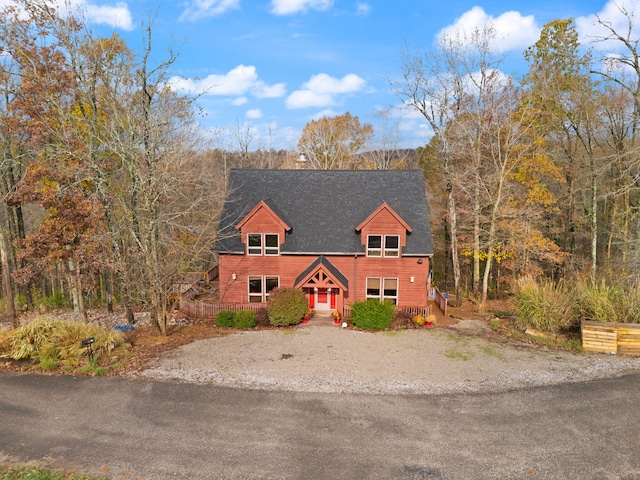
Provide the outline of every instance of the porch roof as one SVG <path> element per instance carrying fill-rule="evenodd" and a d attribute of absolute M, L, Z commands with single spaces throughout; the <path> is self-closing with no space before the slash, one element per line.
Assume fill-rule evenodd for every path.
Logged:
<path fill-rule="evenodd" d="M 316 270 L 318 266 L 322 265 L 326 270 L 345 290 L 348 289 L 348 280 L 332 262 L 323 256 L 319 256 L 316 260 L 309 265 L 296 279 L 294 283 L 297 286 Z"/>

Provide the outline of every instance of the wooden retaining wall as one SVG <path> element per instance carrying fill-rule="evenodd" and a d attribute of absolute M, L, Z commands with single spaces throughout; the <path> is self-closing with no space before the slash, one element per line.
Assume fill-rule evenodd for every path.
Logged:
<path fill-rule="evenodd" d="M 640 324 L 607 323 L 588 321 L 582 321 L 582 343 L 584 351 L 636 356 L 640 356 Z"/>

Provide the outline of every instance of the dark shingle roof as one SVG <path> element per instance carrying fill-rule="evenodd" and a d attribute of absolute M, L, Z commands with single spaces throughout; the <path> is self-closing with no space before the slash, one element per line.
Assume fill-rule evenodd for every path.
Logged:
<path fill-rule="evenodd" d="M 404 255 L 432 255 L 433 251 L 423 173 L 418 170 L 288 170 L 232 169 L 229 176 L 228 193 L 222 212 L 219 235 L 215 247 L 216 252 L 242 253 L 244 248 L 235 225 L 262 200 L 292 228 L 286 235 L 286 242 L 281 245 L 281 253 L 319 254 L 351 254 L 365 252 L 355 228 L 385 201 L 414 231 L 407 236 L 407 244 L 403 250 Z"/>

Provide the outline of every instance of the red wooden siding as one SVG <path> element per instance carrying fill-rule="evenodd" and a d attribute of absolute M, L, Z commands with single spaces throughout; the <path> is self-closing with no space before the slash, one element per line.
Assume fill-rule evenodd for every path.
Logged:
<path fill-rule="evenodd" d="M 428 304 L 427 287 L 427 278 L 429 270 L 429 257 L 422 257 L 423 263 L 418 263 L 418 257 L 405 257 L 393 258 L 367 257 L 362 255 L 357 257 L 351 256 L 324 256 L 349 280 L 349 289 L 343 296 L 346 305 L 366 298 L 366 277 L 398 278 L 398 306 L 416 306 Z M 248 275 L 279 276 L 281 287 L 293 287 L 296 279 L 317 257 L 294 255 L 266 256 L 219 255 L 220 302 L 248 303 Z"/>

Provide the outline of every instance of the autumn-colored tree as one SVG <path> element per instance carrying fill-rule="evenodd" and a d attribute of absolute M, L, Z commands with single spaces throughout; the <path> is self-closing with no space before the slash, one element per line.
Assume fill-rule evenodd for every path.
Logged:
<path fill-rule="evenodd" d="M 349 112 L 333 117 L 324 117 L 318 120 L 314 120 L 305 125 L 301 137 L 298 142 L 299 151 L 306 156 L 308 169 L 352 169 L 357 167 L 358 159 L 357 154 L 365 145 L 367 141 L 373 134 L 373 128 L 369 123 L 361 124 L 357 116 L 353 116 Z"/>
<path fill-rule="evenodd" d="M 153 322 L 166 334 L 172 283 L 177 275 L 194 267 L 205 268 L 211 261 L 210 245 L 215 237 L 216 213 L 220 203 L 220 194 L 206 166 L 193 163 L 197 146 L 203 147 L 192 120 L 192 99 L 178 96 L 168 85 L 168 70 L 177 57 L 170 52 L 168 60 L 158 65 L 151 65 L 151 25 L 146 29 L 147 40 L 142 57 L 137 60 L 119 37 L 95 38 L 83 27 L 81 16 L 60 18 L 47 4 L 25 2 L 29 21 L 38 27 L 33 31 L 34 38 L 47 38 L 49 64 L 39 60 L 36 52 L 19 50 L 19 41 L 13 47 L 29 61 L 20 62 L 20 76 L 39 87 L 32 90 L 39 95 L 35 107 L 25 115 L 26 119 L 39 127 L 37 153 L 27 176 L 23 178 L 13 199 L 18 204 L 38 203 L 46 209 L 47 215 L 33 236 L 24 245 L 22 253 L 36 267 L 38 254 L 65 261 L 73 255 L 77 279 L 91 273 L 114 272 L 119 293 L 125 307 L 134 302 L 151 310 Z M 73 228 L 66 219 L 75 217 L 79 221 Z M 59 89 L 46 88 L 57 81 Z M 26 268 L 23 277 L 33 281 Z M 65 253 L 56 255 L 56 245 Z M 94 250 L 89 247 L 98 244 L 102 247 Z"/>
<path fill-rule="evenodd" d="M 525 52 L 525 57 L 531 65 L 524 81 L 531 106 L 539 112 L 543 121 L 538 123 L 544 136 L 559 146 L 564 160 L 562 164 L 569 195 L 562 198 L 566 201 L 566 221 L 565 231 L 571 237 L 577 229 L 572 223 L 576 217 L 576 206 L 574 202 L 583 185 L 587 188 L 589 201 L 585 208 L 589 211 L 591 274 L 592 281 L 596 279 L 598 230 L 598 191 L 599 159 L 605 155 L 600 152 L 598 133 L 600 127 L 599 96 L 589 72 L 591 65 L 590 53 L 582 53 L 576 29 L 571 19 L 551 21 L 544 26 L 539 40 Z M 586 177 L 579 178 L 582 171 Z"/>

